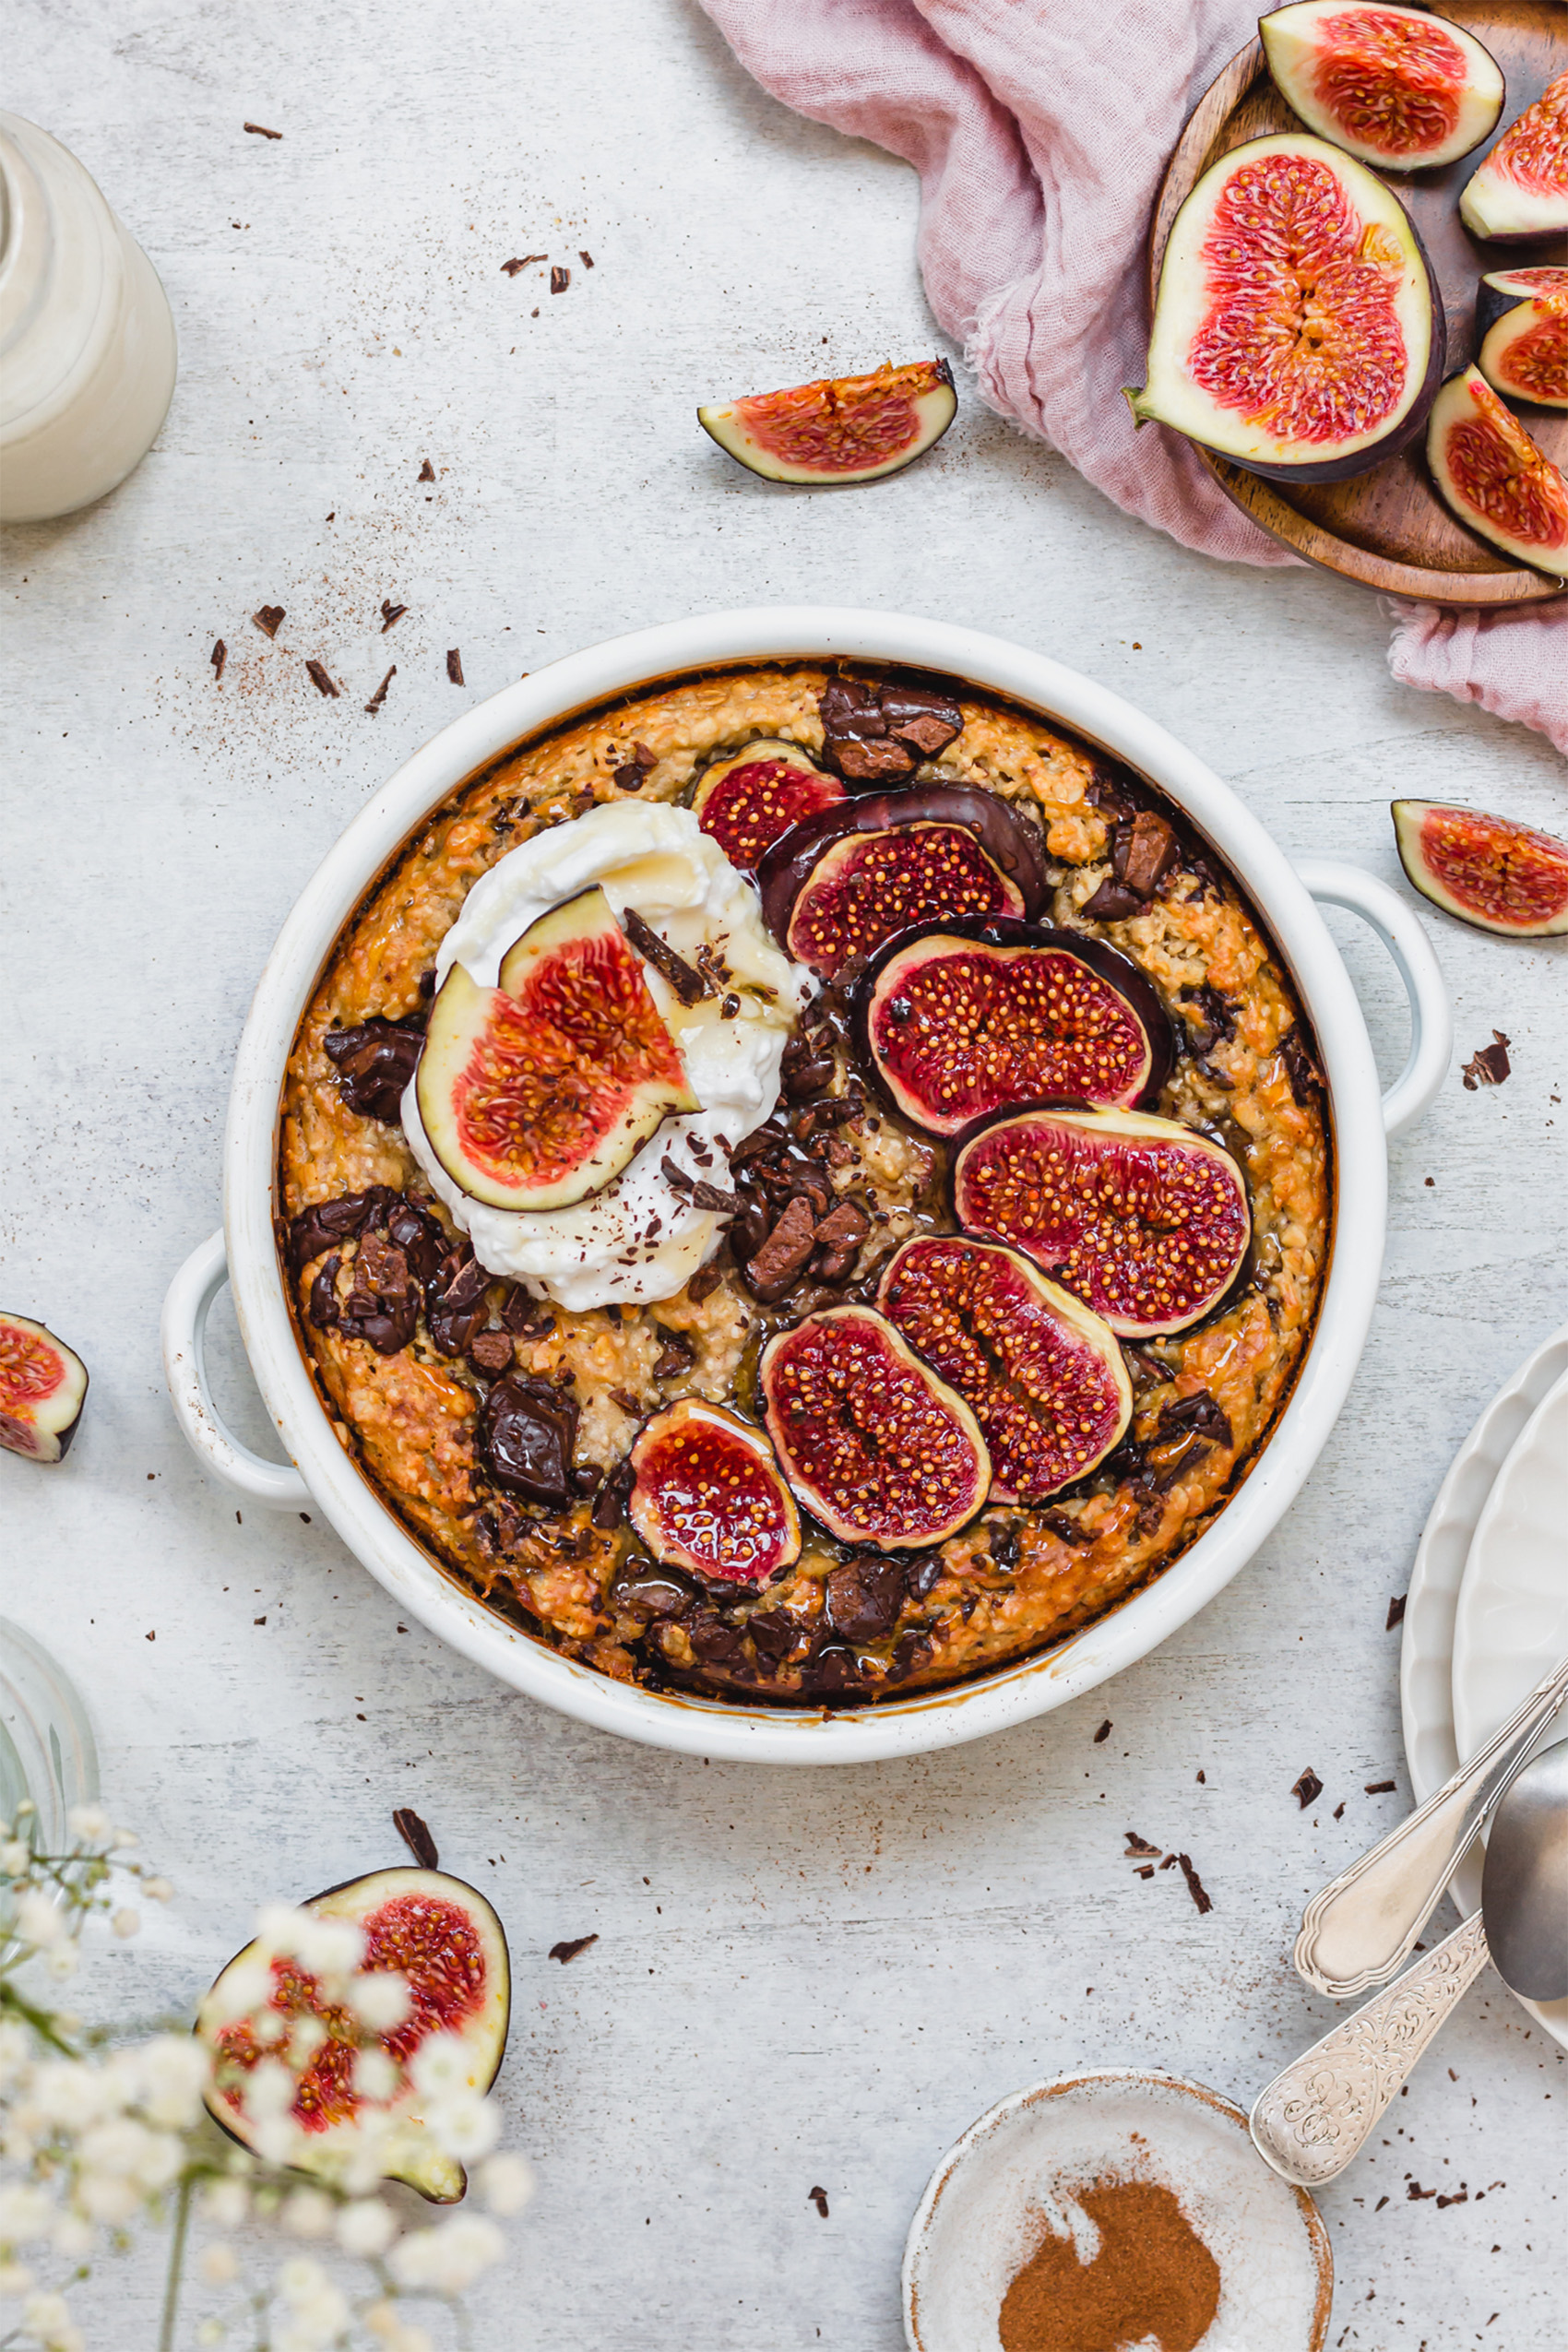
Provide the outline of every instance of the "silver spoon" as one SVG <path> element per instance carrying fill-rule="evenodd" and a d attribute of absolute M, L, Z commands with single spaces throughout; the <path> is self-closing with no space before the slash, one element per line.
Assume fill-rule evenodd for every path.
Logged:
<path fill-rule="evenodd" d="M 1541 1752 L 1521 1773 L 1497 1809 L 1490 1835 L 1481 1908 L 1398 1978 L 1284 2070 L 1256 2098 L 1249 2122 L 1253 2144 L 1274 2169 L 1300 2186 L 1313 2188 L 1335 2177 L 1353 2159 L 1442 2025 L 1491 1957 L 1510 1987 L 1531 2000 L 1554 2000 L 1568 1995 L 1568 1740 Z"/>

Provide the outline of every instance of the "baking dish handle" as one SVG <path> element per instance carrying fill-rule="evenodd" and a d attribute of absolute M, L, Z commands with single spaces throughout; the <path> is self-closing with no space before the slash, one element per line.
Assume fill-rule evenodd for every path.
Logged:
<path fill-rule="evenodd" d="M 1407 993 L 1411 1025 L 1410 1047 L 1404 1070 L 1383 1098 L 1384 1125 L 1389 1136 L 1397 1134 L 1426 1113 L 1440 1089 L 1450 1063 L 1453 1040 L 1452 1016 L 1440 967 L 1424 928 L 1415 911 L 1391 887 L 1359 867 L 1326 859 L 1297 860 L 1296 872 L 1313 898 L 1342 907 L 1361 916 L 1379 936 L 1393 959 Z"/>
<path fill-rule="evenodd" d="M 237 1493 L 270 1509 L 296 1509 L 312 1500 L 309 1487 L 296 1467 L 260 1457 L 233 1435 L 219 1415 L 207 1379 L 204 1345 L 207 1319 L 213 1301 L 228 1278 L 224 1234 L 220 1230 L 195 1250 L 177 1272 L 166 1294 L 161 1319 L 161 1341 L 166 1379 L 176 1420 L 199 1462 Z"/>

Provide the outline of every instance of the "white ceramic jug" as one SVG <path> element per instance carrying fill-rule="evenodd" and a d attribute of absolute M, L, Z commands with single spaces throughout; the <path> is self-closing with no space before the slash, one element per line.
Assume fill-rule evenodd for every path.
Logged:
<path fill-rule="evenodd" d="M 167 412 L 176 374 L 176 334 L 167 298 L 150 263 L 114 215 L 85 167 L 53 137 L 24 119 L 0 112 L 0 522 L 43 520 L 85 506 L 116 486 L 145 456 Z"/>

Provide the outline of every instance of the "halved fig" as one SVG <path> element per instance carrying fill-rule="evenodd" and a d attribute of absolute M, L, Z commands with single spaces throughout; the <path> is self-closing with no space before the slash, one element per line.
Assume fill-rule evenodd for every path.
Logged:
<path fill-rule="evenodd" d="M 873 479 L 900 470 L 941 438 L 956 414 L 956 396 L 949 362 L 940 358 L 904 365 L 888 364 L 865 375 L 824 380 L 697 409 L 698 421 L 719 445 L 748 469 L 768 480 L 801 484 L 847 484 Z"/>
<path fill-rule="evenodd" d="M 1259 26 L 1268 68 L 1280 92 L 1310 129 L 1375 169 L 1401 171 L 1439 168 L 1456 161 L 1489 136 L 1502 113 L 1505 93 L 1503 76 L 1491 53 L 1471 34 L 1420 9 L 1342 0 L 1296 0 L 1261 18 Z"/>
<path fill-rule="evenodd" d="M 42 1324 L 23 1315 L 0 1311 L 0 1447 L 39 1462 L 54 1464 L 63 1458 L 72 1443 L 80 1420 L 89 1384 L 88 1371 L 75 1352 Z"/>
<path fill-rule="evenodd" d="M 1398 851 L 1408 878 L 1430 901 L 1466 922 L 1498 934 L 1521 938 L 1568 934 L 1568 842 L 1498 815 L 1413 800 L 1391 803 Z"/>
<path fill-rule="evenodd" d="M 680 1051 L 647 987 L 641 960 L 624 936 L 601 889 L 594 886 L 538 920 L 507 952 L 494 990 L 480 987 L 460 964 L 452 966 L 435 999 L 416 1075 L 416 1100 L 432 1148 L 447 1174 L 472 1198 L 505 1209 L 539 1210 L 574 1204 L 610 1182 L 669 1114 L 698 1109 Z"/>
<path fill-rule="evenodd" d="M 397 1971 L 408 1984 L 409 2008 L 400 2025 L 371 2037 L 398 2069 L 390 2098 L 371 2101 L 355 2088 L 355 2064 L 364 2030 L 346 2007 L 328 1999 L 320 1980 L 296 1960 L 268 1956 L 253 1942 L 226 1965 L 202 2003 L 197 2031 L 213 2053 L 215 2073 L 205 2101 L 216 2122 L 243 2145 L 255 2149 L 258 2123 L 246 2106 L 245 2079 L 265 2059 L 299 2053 L 295 2037 L 308 2019 L 312 2040 L 325 2027 L 320 2047 L 300 2071 L 290 2118 L 296 2133 L 288 2160 L 293 2169 L 338 2179 L 368 2110 L 395 2124 L 384 2154 L 383 2177 L 402 2181 L 434 2204 L 456 2204 L 467 2190 L 465 2168 L 435 2142 L 424 2119 L 425 2100 L 410 2077 L 408 2067 L 422 2045 L 434 2033 L 457 2037 L 469 2061 L 467 2082 L 481 2094 L 494 2082 L 505 2049 L 510 2016 L 509 1955 L 502 1923 L 488 1901 L 470 1885 L 433 1869 L 392 1868 L 357 1878 L 310 1898 L 301 1907 L 320 1918 L 347 1921 L 363 1933 L 362 1974 Z M 258 2036 L 248 2015 L 257 1959 L 268 1966 L 273 1988 L 267 2007 L 279 2025 L 268 2039 Z"/>
<path fill-rule="evenodd" d="M 1568 230 L 1568 74 L 1566 70 L 1510 125 L 1473 173 L 1460 198 L 1460 214 L 1466 227 L 1479 238 L 1510 243 Z"/>
<path fill-rule="evenodd" d="M 904 1244 L 890 1261 L 878 1289 L 878 1304 L 912 1346 L 971 1407 L 992 1460 L 991 1502 L 1034 1505 L 1088 1471 L 1120 1441 L 1132 1417 L 1133 1391 L 1120 1345 L 1106 1322 L 1011 1248 L 962 1236 L 921 1236 Z"/>
<path fill-rule="evenodd" d="M 847 1540 L 873 1542 L 887 1550 L 921 1549 L 942 1541 L 966 1524 L 984 1503 L 991 1480 L 990 1456 L 979 1422 L 964 1398 L 920 1360 L 892 1323 L 868 1308 L 843 1305 L 814 1314 L 773 1337 L 762 1354 L 758 1372 L 767 1426 L 782 1469 L 797 1495 L 833 1534 Z"/>
<path fill-rule="evenodd" d="M 1220 1146 L 1180 1123 L 1134 1112 L 1046 1109 L 999 1120 L 963 1145 L 953 1170 L 956 1213 L 965 1229 L 998 1236 L 1047 1269 L 1123 1336 L 1150 1336 L 1182 1330 L 1204 1317 L 1225 1297 L 1245 1263 L 1251 1237 L 1250 1204 L 1241 1169 Z"/>
<path fill-rule="evenodd" d="M 1491 274 L 1483 279 L 1477 323 L 1482 336 L 1476 364 L 1499 394 L 1550 408 L 1568 409 L 1568 268 L 1544 267 L 1538 270 Z M 1516 291 L 1511 279 L 1530 279 L 1552 281 L 1524 291 Z"/>
<path fill-rule="evenodd" d="M 750 743 L 739 754 L 711 765 L 701 778 L 692 804 L 701 825 L 738 872 L 753 875 L 764 853 L 797 822 L 841 802 L 846 797 L 842 782 L 814 767 L 807 754 L 782 742 L 766 740 Z"/>
<path fill-rule="evenodd" d="M 1432 410 L 1427 441 L 1429 465 L 1438 490 L 1458 519 L 1515 561 L 1554 576 L 1568 572 L 1568 483 L 1474 366 L 1445 384 Z"/>
<path fill-rule="evenodd" d="M 988 923 L 939 923 L 891 942 L 863 978 L 857 994 L 857 1023 L 861 1045 L 899 1111 L 931 1134 L 951 1135 L 1000 1110 L 1048 1097 L 1125 1108 L 1154 1099 L 1171 1069 L 1173 1048 L 1170 1021 L 1151 984 L 1129 959 L 1102 943 L 1074 933 L 1004 921 Z"/>
<path fill-rule="evenodd" d="M 897 932 L 945 917 L 1038 916 L 1045 893 L 1044 867 L 1036 835 L 997 795 L 982 789 L 934 786 L 860 796 L 799 823 L 769 850 L 758 872 L 766 921 L 790 955 L 828 979 L 852 957 L 872 956 Z"/>
<path fill-rule="evenodd" d="M 802 1545 L 798 1514 L 764 1433 L 734 1412 L 689 1396 L 655 1414 L 642 1428 L 630 1454 L 634 1476 L 626 1515 L 658 1562 L 704 1577 L 742 1585 L 759 1585 L 798 1558 Z"/>
<path fill-rule="evenodd" d="M 1357 475 L 1398 451 L 1420 430 L 1441 380 L 1445 348 L 1443 314 L 1425 252 L 1413 223 L 1393 193 L 1355 159 L 1312 137 L 1283 135 L 1251 141 L 1227 153 L 1203 175 L 1177 215 L 1162 261 L 1145 388 L 1127 394 L 1137 423 L 1158 420 L 1252 472 L 1288 482 L 1331 482 Z"/>
<path fill-rule="evenodd" d="M 1479 284 L 1476 310 L 1476 333 L 1483 339 L 1496 322 L 1521 301 L 1568 293 L 1568 267 L 1546 264 L 1520 266 L 1485 274 Z"/>

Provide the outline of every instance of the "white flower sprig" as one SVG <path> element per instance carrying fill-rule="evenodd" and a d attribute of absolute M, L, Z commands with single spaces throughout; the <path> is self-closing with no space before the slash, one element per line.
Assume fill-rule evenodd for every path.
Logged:
<path fill-rule="evenodd" d="M 410 2013 L 409 1985 L 395 1971 L 363 1969 L 364 1938 L 351 1923 L 279 1905 L 262 1910 L 255 1946 L 203 2003 L 200 2030 L 86 2029 L 33 1980 L 66 1981 L 78 1968 L 85 1923 L 105 1913 L 116 1936 L 135 1936 L 138 1914 L 115 1897 L 114 1880 L 130 1878 L 151 1901 L 168 1902 L 173 1890 L 134 1857 L 135 1839 L 95 1807 L 72 1812 L 68 1853 L 40 1853 L 33 1809 L 24 1800 L 14 1824 L 0 1823 L 0 2296 L 20 2299 L 21 2322 L 0 2338 L 0 2351 L 85 2352 L 66 2295 L 102 2249 L 125 2250 L 137 2223 L 172 2228 L 160 2352 L 176 2352 L 182 2285 L 190 2267 L 207 2287 L 238 2290 L 233 2310 L 201 2321 L 194 2340 L 204 2346 L 234 2342 L 241 2327 L 269 2352 L 333 2352 L 367 2345 L 381 2352 L 433 2352 L 430 2334 L 406 2315 L 409 2298 L 439 2299 L 463 2325 L 460 2298 L 506 2251 L 496 2219 L 466 2212 L 410 2230 L 376 2189 L 415 2102 L 422 2129 L 450 2159 L 481 2165 L 475 2181 L 490 2215 L 513 2216 L 528 2200 L 532 2178 L 520 2156 L 495 2153 L 498 2113 L 470 2080 L 470 2061 L 459 2036 L 435 2032 L 419 2041 L 406 2067 L 381 2045 Z M 328 2241 L 362 2274 L 347 2287 L 316 2258 L 295 2253 L 269 2277 L 253 2282 L 227 2235 L 253 2218 L 270 2220 L 296 2239 Z M 341 2044 L 356 2122 L 325 2151 L 300 2120 L 299 2091 L 330 2039 Z M 206 2115 L 207 2093 L 242 2097 L 251 2149 L 229 2146 Z M 193 2222 L 206 2239 L 191 2263 Z M 311 2183 L 294 2168 L 309 2157 Z"/>

